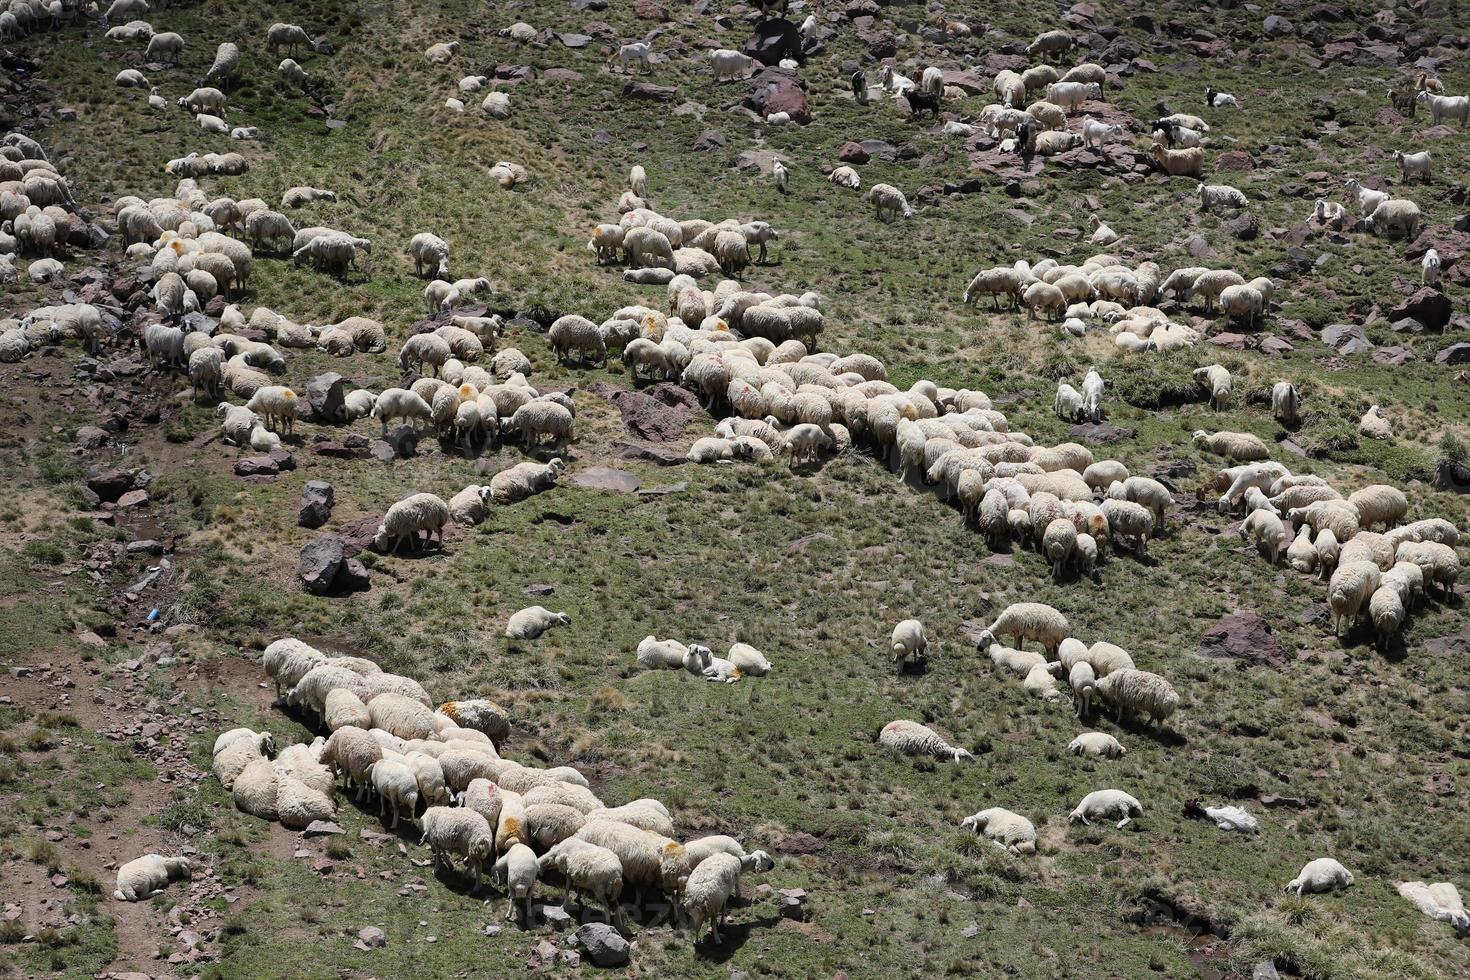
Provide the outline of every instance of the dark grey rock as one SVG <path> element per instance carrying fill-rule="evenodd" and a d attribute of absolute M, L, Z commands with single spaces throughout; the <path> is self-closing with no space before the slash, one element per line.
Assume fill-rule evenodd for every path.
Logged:
<path fill-rule="evenodd" d="M 298 525 L 312 529 L 322 526 L 330 517 L 334 501 L 334 488 L 329 482 L 316 480 L 306 482 L 302 490 L 298 516 Z"/>
<path fill-rule="evenodd" d="M 326 372 L 311 378 L 306 382 L 305 395 L 312 414 L 312 419 L 319 424 L 336 424 L 345 422 L 344 407 L 343 377 L 335 372 Z"/>
<path fill-rule="evenodd" d="M 308 592 L 317 595 L 323 595 L 330 592 L 344 560 L 342 539 L 337 534 L 325 534 L 304 546 L 301 550 L 298 566 L 298 574 Z"/>
<path fill-rule="evenodd" d="M 620 966 L 628 961 L 630 945 L 611 925 L 593 922 L 581 926 L 574 935 L 575 942 L 597 966 L 604 967 Z"/>

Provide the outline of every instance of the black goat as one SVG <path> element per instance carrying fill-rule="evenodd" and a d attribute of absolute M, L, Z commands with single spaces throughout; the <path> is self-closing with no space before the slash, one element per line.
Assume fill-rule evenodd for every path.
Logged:
<path fill-rule="evenodd" d="M 938 118 L 941 98 L 938 93 L 930 92 L 922 92 L 916 89 L 910 89 L 905 91 L 904 95 L 909 104 L 911 117 L 919 115 L 925 110 L 932 112 L 936 122 Z"/>
<path fill-rule="evenodd" d="M 866 104 L 868 100 L 868 85 L 866 73 L 860 69 L 853 72 L 851 76 L 850 81 L 852 92 L 855 99 L 859 104 Z"/>

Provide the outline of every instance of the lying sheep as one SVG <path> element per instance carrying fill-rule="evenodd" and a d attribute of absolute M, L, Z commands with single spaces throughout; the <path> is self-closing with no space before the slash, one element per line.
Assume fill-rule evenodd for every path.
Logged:
<path fill-rule="evenodd" d="M 1231 186 L 1219 184 L 1206 184 L 1202 182 L 1196 188 L 1197 195 L 1200 199 L 1200 211 L 1206 212 L 1214 208 L 1228 208 L 1241 209 L 1248 206 L 1248 200 L 1243 192 Z"/>
<path fill-rule="evenodd" d="M 1462 937 L 1470 935 L 1470 916 L 1466 912 L 1456 887 L 1448 882 L 1425 883 L 1421 881 L 1408 882 L 1395 882 L 1395 887 L 1401 896 L 1408 900 L 1427 916 L 1436 921 L 1449 922 L 1454 928 L 1457 935 Z"/>
<path fill-rule="evenodd" d="M 1074 755 L 1097 757 L 1112 759 L 1120 758 L 1128 752 L 1112 734 L 1097 732 L 1087 732 L 1079 735 L 1068 744 L 1068 751 Z"/>
<path fill-rule="evenodd" d="M 553 612 L 540 606 L 532 606 L 518 611 L 509 618 L 505 631 L 507 637 L 520 640 L 530 640 L 539 638 L 543 633 L 557 626 L 571 624 L 570 616 L 564 612 Z"/>
<path fill-rule="evenodd" d="M 1224 431 L 1212 433 L 1197 429 L 1192 436 L 1194 444 L 1216 454 L 1235 461 L 1248 462 L 1268 459 L 1270 453 L 1264 442 L 1254 434 Z"/>
<path fill-rule="evenodd" d="M 978 812 L 961 820 L 961 827 L 972 830 L 978 835 L 983 835 L 997 847 L 1016 855 L 1036 854 L 1036 829 L 1030 820 L 1005 808 L 993 807 Z"/>
<path fill-rule="evenodd" d="M 1294 892 L 1299 898 L 1308 893 L 1325 893 L 1352 886 L 1354 882 L 1353 875 L 1334 858 L 1319 858 L 1306 863 L 1297 876 L 1286 885 L 1283 890 L 1288 893 Z"/>
<path fill-rule="evenodd" d="M 896 720 L 885 725 L 878 736 L 878 744 L 906 755 L 924 755 L 943 760 L 960 761 L 973 758 L 968 751 L 951 745 L 931 729 L 917 722 L 906 720 Z"/>
<path fill-rule="evenodd" d="M 1069 822 L 1090 825 L 1091 819 L 1103 819 L 1110 820 L 1121 817 L 1116 826 L 1121 829 L 1142 813 L 1141 804 L 1130 795 L 1120 790 L 1107 789 L 1095 791 L 1087 794 L 1069 815 Z"/>
<path fill-rule="evenodd" d="M 114 898 L 120 901 L 140 901 L 163 892 L 172 880 L 188 880 L 191 876 L 190 862 L 184 857 L 167 857 L 151 853 L 121 865 L 117 873 L 117 887 L 113 894 Z"/>

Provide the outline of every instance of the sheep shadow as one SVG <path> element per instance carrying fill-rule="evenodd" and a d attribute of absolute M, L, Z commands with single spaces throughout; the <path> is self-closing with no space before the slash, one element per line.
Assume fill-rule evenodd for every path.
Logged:
<path fill-rule="evenodd" d="M 709 933 L 705 933 L 704 937 L 693 941 L 695 952 L 699 959 L 714 963 L 726 963 L 749 941 L 756 930 L 774 928 L 780 921 L 780 915 L 768 915 L 747 923 L 728 923 L 720 929 L 722 942 L 716 944 Z"/>

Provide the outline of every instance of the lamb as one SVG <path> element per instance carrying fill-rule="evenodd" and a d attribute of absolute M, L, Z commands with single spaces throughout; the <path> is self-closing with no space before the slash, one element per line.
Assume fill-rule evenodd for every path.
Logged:
<path fill-rule="evenodd" d="M 1342 230 L 1346 212 L 1340 204 L 1320 199 L 1316 199 L 1312 219 L 1336 230 Z"/>
<path fill-rule="evenodd" d="M 606 344 L 596 324 L 583 317 L 575 315 L 564 315 L 556 320 L 549 329 L 547 338 L 561 363 L 568 363 L 573 352 L 586 363 L 592 361 L 605 365 L 607 352 Z"/>
<path fill-rule="evenodd" d="M 1295 570 L 1304 574 L 1311 574 L 1317 571 L 1320 563 L 1320 557 L 1317 547 L 1312 543 L 1310 529 L 1304 528 L 1297 533 L 1286 552 L 1287 564 Z"/>
<path fill-rule="evenodd" d="M 553 612 L 540 606 L 532 606 L 521 610 L 513 614 L 508 621 L 505 631 L 507 637 L 520 640 L 531 640 L 539 638 L 545 632 L 557 626 L 571 624 L 570 616 L 564 612 Z"/>
<path fill-rule="evenodd" d="M 373 539 L 374 547 L 385 553 L 396 553 L 406 537 L 414 551 L 420 548 L 419 532 L 425 532 L 424 545 L 429 544 L 437 533 L 441 552 L 443 547 L 443 528 L 450 518 L 449 507 L 440 497 L 429 493 L 416 493 L 391 505 L 379 526 Z"/>
<path fill-rule="evenodd" d="M 1381 231 L 1390 238 L 1396 233 L 1407 239 L 1413 239 L 1417 235 L 1421 213 L 1416 203 L 1406 199 L 1389 199 L 1380 204 L 1366 219 L 1368 231 L 1376 235 Z"/>
<path fill-rule="evenodd" d="M 1106 789 L 1091 792 L 1084 797 L 1076 808 L 1069 815 L 1069 822 L 1090 825 L 1091 819 L 1103 819 L 1110 820 L 1121 817 L 1116 826 L 1121 829 L 1142 813 L 1141 804 L 1129 794 L 1120 790 Z"/>
<path fill-rule="evenodd" d="M 1036 830 L 1030 820 L 1005 808 L 993 807 L 978 812 L 962 820 L 960 826 L 972 830 L 978 835 L 984 835 L 997 847 L 1018 856 L 1036 853 Z"/>
<path fill-rule="evenodd" d="M 1090 116 L 1086 116 L 1083 121 L 1081 134 L 1084 146 L 1101 148 L 1107 140 L 1123 136 L 1123 131 L 1121 126 L 1106 124 L 1095 120 Z"/>
<path fill-rule="evenodd" d="M 644 73 L 651 73 L 651 45 L 647 42 L 641 41 L 622 45 L 608 60 L 609 64 L 615 60 L 622 68 L 624 72 L 628 72 L 629 66 L 636 63 L 642 67 Z"/>
<path fill-rule="evenodd" d="M 885 725 L 878 737 L 878 744 L 909 756 L 926 755 L 942 760 L 960 761 L 973 758 L 968 751 L 951 745 L 931 729 L 917 722 L 906 720 L 896 720 Z"/>
<path fill-rule="evenodd" d="M 419 823 L 422 833 L 420 845 L 429 844 L 435 863 L 450 863 L 450 855 L 464 856 L 474 875 L 475 885 L 479 884 L 484 862 L 496 853 L 495 834 L 484 816 L 468 808 L 437 806 L 427 808 Z"/>
<path fill-rule="evenodd" d="M 1203 150 L 1198 147 L 1177 150 L 1167 149 L 1155 141 L 1150 147 L 1149 152 L 1159 168 L 1172 176 L 1183 176 L 1192 177 L 1197 180 L 1201 178 L 1203 163 Z"/>
<path fill-rule="evenodd" d="M 1109 672 L 1097 680 L 1096 691 L 1102 699 L 1114 705 L 1119 723 L 1126 714 L 1148 714 L 1150 722 L 1158 724 L 1169 718 L 1177 708 L 1180 700 L 1174 688 L 1162 676 L 1132 668 L 1125 668 Z"/>
<path fill-rule="evenodd" d="M 1439 125 L 1442 119 L 1457 119 L 1463 129 L 1470 118 L 1470 97 L 1463 96 L 1449 97 L 1434 94 L 1426 90 L 1421 90 L 1416 97 L 1416 102 L 1426 104 L 1429 108 L 1434 125 Z"/>
<path fill-rule="evenodd" d="M 1358 429 L 1361 434 L 1369 438 L 1378 439 L 1392 439 L 1393 431 L 1391 423 L 1382 416 L 1380 407 L 1375 404 L 1370 407 L 1360 420 Z"/>
<path fill-rule="evenodd" d="M 1027 140 L 1034 152 L 1044 157 L 1054 156 L 1068 151 L 1080 145 L 1081 137 L 1076 134 L 1068 132 L 1043 132 L 1035 135 L 1034 140 Z"/>
<path fill-rule="evenodd" d="M 1106 246 L 1114 244 L 1121 238 L 1095 214 L 1089 216 L 1089 225 L 1093 229 L 1088 241 L 1092 244 Z"/>
<path fill-rule="evenodd" d="M 1234 107 L 1239 109 L 1239 103 L 1235 96 L 1227 93 L 1220 92 L 1207 86 L 1205 94 L 1206 104 L 1213 108 Z"/>
<path fill-rule="evenodd" d="M 1466 912 L 1457 890 L 1453 884 L 1448 882 L 1439 882 L 1427 885 L 1421 881 L 1408 882 L 1394 882 L 1399 894 L 1416 906 L 1419 910 L 1432 919 L 1450 923 L 1459 937 L 1470 935 L 1470 916 Z"/>
<path fill-rule="evenodd" d="M 1240 526 L 1239 533 L 1240 539 L 1253 541 L 1259 550 L 1265 551 L 1273 565 L 1278 563 L 1286 545 L 1287 533 L 1284 524 L 1278 516 L 1270 510 L 1258 509 L 1250 512 Z"/>
<path fill-rule="evenodd" d="M 1115 737 L 1108 733 L 1094 732 L 1085 732 L 1073 739 L 1068 745 L 1068 749 L 1073 755 L 1097 757 L 1112 759 L 1119 758 L 1127 754 L 1127 749 L 1121 745 Z"/>
<path fill-rule="evenodd" d="M 976 645 L 985 650 L 1000 637 L 1014 637 L 1018 649 L 1023 640 L 1032 640 L 1041 645 L 1049 655 L 1054 654 L 1062 640 L 1071 632 L 1066 617 L 1049 605 L 1031 602 L 1010 604 L 991 625 L 979 635 Z"/>
<path fill-rule="evenodd" d="M 1354 882 L 1353 875 L 1334 858 L 1319 858 L 1306 863 L 1297 876 L 1282 889 L 1288 893 L 1294 892 L 1299 897 L 1309 893 L 1326 893 L 1352 886 Z"/>
<path fill-rule="evenodd" d="M 1077 390 L 1067 383 L 1059 383 L 1053 402 L 1053 410 L 1057 417 L 1065 421 L 1075 422 L 1080 420 L 1085 413 L 1083 397 Z"/>
<path fill-rule="evenodd" d="M 188 859 L 181 857 L 169 857 L 151 853 L 125 863 L 117 870 L 117 886 L 112 896 L 119 901 L 141 901 L 163 892 L 172 880 L 190 880 L 191 870 Z"/>
<path fill-rule="evenodd" d="M 1076 713 L 1079 718 L 1084 718 L 1090 711 L 1096 684 L 1096 676 L 1092 665 L 1086 661 L 1079 661 L 1072 666 L 1069 672 L 1069 685 L 1072 689 Z"/>
<path fill-rule="evenodd" d="M 731 896 L 738 893 L 741 872 L 757 869 L 760 862 L 755 854 L 742 858 L 726 853 L 717 853 L 699 863 L 690 873 L 684 891 L 683 907 L 690 920 L 694 941 L 698 941 L 700 931 L 705 922 L 709 923 L 712 937 L 716 943 L 722 943 L 717 927 L 724 918 L 726 906 Z"/>
<path fill-rule="evenodd" d="M 622 865 L 616 854 L 606 848 L 573 837 L 558 843 L 539 858 L 539 874 L 544 875 L 547 870 L 556 869 L 563 877 L 565 885 L 562 905 L 566 907 L 571 889 L 576 888 L 583 903 L 590 898 L 600 903 L 606 912 L 608 921 L 616 927 L 622 927 L 623 922 L 619 901 L 623 885 Z"/>
<path fill-rule="evenodd" d="M 1428 151 L 1406 154 L 1396 149 L 1393 154 L 1394 160 L 1399 164 L 1401 173 L 1401 183 L 1408 184 L 1413 178 L 1419 178 L 1425 183 L 1432 183 L 1431 168 L 1432 154 Z"/>
<path fill-rule="evenodd" d="M 1192 437 L 1194 444 L 1208 451 L 1232 460 L 1244 462 L 1263 460 L 1269 458 L 1269 449 L 1255 434 L 1223 431 L 1214 433 L 1196 430 Z"/>
<path fill-rule="evenodd" d="M 294 391 L 284 386 L 274 385 L 259 388 L 245 405 L 245 409 L 259 414 L 263 418 L 267 428 L 274 431 L 278 428 L 286 435 L 291 435 L 298 410 L 299 400 Z"/>
<path fill-rule="evenodd" d="M 890 185 L 879 183 L 870 188 L 863 197 L 864 201 L 870 202 L 874 205 L 877 218 L 881 222 L 891 221 L 899 217 L 913 217 L 915 213 L 908 203 L 902 192 Z M 885 219 L 885 214 L 890 215 Z"/>
<path fill-rule="evenodd" d="M 897 624 L 893 630 L 890 647 L 892 655 L 892 661 L 901 673 L 904 668 L 904 662 L 911 659 L 916 662 L 926 659 L 928 642 L 922 623 L 916 619 L 906 619 Z"/>
<path fill-rule="evenodd" d="M 1421 284 L 1438 287 L 1442 263 L 1436 248 L 1428 248 L 1421 261 Z"/>

